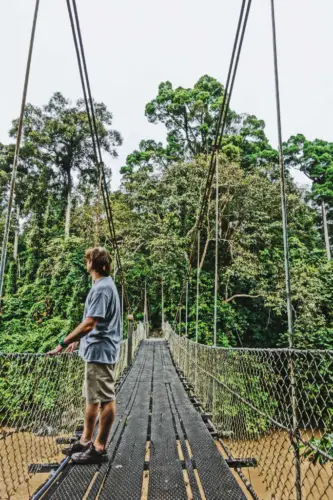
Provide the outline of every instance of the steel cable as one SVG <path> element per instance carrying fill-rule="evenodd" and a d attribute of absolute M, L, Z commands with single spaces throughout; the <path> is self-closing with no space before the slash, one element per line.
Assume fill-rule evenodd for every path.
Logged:
<path fill-rule="evenodd" d="M 0 265 L 0 301 L 2 297 L 3 286 L 6 263 L 8 242 L 14 196 L 17 171 L 17 167 L 20 149 L 22 135 L 27 93 L 30 75 L 31 64 L 38 16 L 40 0 L 36 0 L 32 26 L 29 49 L 25 75 L 25 79 L 24 84 L 18 128 L 13 164 L 7 212 L 4 231 Z"/>
<path fill-rule="evenodd" d="M 196 223 L 196 230 L 193 237 L 188 266 L 184 283 L 181 292 L 176 313 L 174 320 L 175 325 L 179 314 L 179 310 L 182 305 L 183 299 L 186 289 L 186 284 L 189 280 L 196 248 L 196 242 L 198 233 L 202 228 L 205 215 L 207 211 L 209 196 L 211 191 L 214 174 L 216 170 L 216 156 L 218 151 L 221 147 L 227 121 L 230 102 L 232 95 L 242 49 L 252 3 L 252 0 L 243 0 L 239 16 L 235 38 L 228 73 L 227 80 L 218 120 L 216 129 L 215 138 L 211 154 L 209 167 L 198 217 Z"/>
<path fill-rule="evenodd" d="M 109 190 L 106 178 L 104 165 L 98 133 L 97 123 L 87 66 L 79 18 L 76 2 L 76 0 L 72 0 L 72 6 L 70 0 L 66 0 L 78 64 L 80 77 L 89 125 L 92 138 L 95 161 L 98 171 L 102 176 L 102 195 L 111 239 L 115 254 L 118 271 L 120 275 L 120 281 L 124 291 L 124 299 L 126 307 L 128 313 L 130 313 L 130 305 L 127 292 L 122 265 L 118 243 L 117 242 Z"/>

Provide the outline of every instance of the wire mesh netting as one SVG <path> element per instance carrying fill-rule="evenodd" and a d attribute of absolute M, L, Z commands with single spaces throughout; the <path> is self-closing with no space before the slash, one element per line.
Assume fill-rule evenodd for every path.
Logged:
<path fill-rule="evenodd" d="M 165 331 L 175 361 L 186 377 L 194 385 L 194 391 L 212 417 L 226 451 L 230 458 L 255 458 L 263 481 L 274 499 L 300 499 L 327 500 L 333 498 L 333 351 L 274 349 L 216 348 L 198 344 L 173 332 L 170 326 L 166 324 Z"/>
<path fill-rule="evenodd" d="M 84 374 L 84 363 L 77 353 L 69 354 L 65 353 L 54 357 L 32 354 L 8 354 L 0 353 L 0 499 L 11 498 L 15 494 L 22 498 L 26 498 L 32 494 L 35 488 L 30 481 L 33 473 L 38 472 L 38 467 L 29 470 L 29 466 L 39 464 L 54 464 L 65 458 L 61 454 L 61 437 L 65 441 L 73 436 L 74 432 L 83 421 L 84 401 L 82 397 L 82 386 Z M 118 379 L 127 367 L 127 339 L 121 343 L 119 359 L 115 369 L 115 378 Z M 145 336 L 145 328 L 140 323 L 133 336 L 133 353 Z"/>

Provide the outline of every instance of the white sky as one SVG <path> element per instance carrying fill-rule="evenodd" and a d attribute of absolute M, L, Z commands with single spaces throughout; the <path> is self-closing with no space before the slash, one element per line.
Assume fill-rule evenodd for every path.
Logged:
<path fill-rule="evenodd" d="M 142 138 L 164 139 L 164 128 L 148 123 L 144 115 L 145 104 L 156 96 L 158 84 L 168 79 L 176 86 L 190 87 L 205 73 L 225 82 L 241 0 L 122 0 L 117 2 L 108 0 L 77 0 L 93 93 L 96 100 L 105 102 L 114 115 L 114 127 L 120 131 L 125 142 L 119 150 L 119 159 L 111 161 L 114 177 L 113 189 L 119 186 L 119 167 L 124 165 L 126 156 L 136 148 Z M 333 87 L 332 51 L 333 41 L 333 0 L 276 0 L 283 133 L 284 139 L 299 132 L 312 139 L 317 137 L 332 141 Z M 28 101 L 38 105 L 46 103 L 53 92 L 58 91 L 73 99 L 82 95 L 65 0 L 41 0 L 29 90 Z M 275 147 L 277 143 L 270 13 L 270 0 L 253 0 L 253 5 L 231 106 L 238 112 L 250 112 L 265 120 L 267 135 Z M 33 12 L 35 0 L 0 0 L 0 56 L 1 65 L 0 96 L 0 142 L 7 142 L 11 119 L 18 116 Z M 298 173 L 296 179 L 302 183 L 305 179 Z"/>

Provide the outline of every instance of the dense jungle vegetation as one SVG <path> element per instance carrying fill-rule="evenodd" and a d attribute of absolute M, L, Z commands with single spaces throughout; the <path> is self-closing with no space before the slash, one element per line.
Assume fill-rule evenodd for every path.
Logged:
<path fill-rule="evenodd" d="M 44 351 L 52 347 L 60 335 L 68 333 L 81 318 L 85 296 L 91 284 L 83 263 L 84 248 L 96 244 L 106 245 L 111 250 L 85 109 L 82 100 L 73 103 L 56 92 L 44 107 L 28 105 L 26 111 L 7 266 L 4 297 L 1 305 L 0 328 L 0 351 Z M 128 158 L 122 170 L 121 188 L 111 194 L 118 240 L 123 260 L 130 301 L 137 319 L 142 318 L 144 285 L 147 281 L 150 319 L 157 326 L 161 320 L 161 280 L 164 282 L 166 316 L 172 320 L 176 310 L 188 260 L 189 246 L 193 233 L 224 88 L 216 79 L 205 75 L 191 88 L 174 88 L 170 82 L 161 83 L 156 97 L 146 105 L 145 114 L 150 123 L 163 123 L 167 132 L 164 143 L 144 139 Z M 227 131 L 219 159 L 219 261 L 218 342 L 223 346 L 279 347 L 287 345 L 287 332 L 278 154 L 266 138 L 264 121 L 252 115 L 230 111 Z M 333 265 L 326 258 L 321 210 L 322 202 L 326 207 L 331 241 L 333 214 L 333 144 L 318 139 L 310 141 L 301 134 L 289 138 L 284 147 L 287 176 L 292 298 L 295 323 L 295 345 L 304 348 L 333 348 Z M 212 343 L 213 327 L 215 185 L 214 185 L 205 226 L 201 232 L 199 330 L 201 342 Z M 95 103 L 100 139 L 106 162 L 117 155 L 117 148 L 122 142 L 122 134 L 112 128 L 112 114 L 103 103 Z M 0 145 L 0 235 L 2 239 L 14 144 Z M 298 168 L 312 180 L 312 188 L 308 192 L 296 186 L 289 172 L 289 168 Z M 189 315 L 189 336 L 195 335 L 195 269 L 190 286 Z M 9 132 L 14 141 L 18 123 L 15 119 Z M 111 171 L 108 167 L 107 176 L 111 184 Z"/>

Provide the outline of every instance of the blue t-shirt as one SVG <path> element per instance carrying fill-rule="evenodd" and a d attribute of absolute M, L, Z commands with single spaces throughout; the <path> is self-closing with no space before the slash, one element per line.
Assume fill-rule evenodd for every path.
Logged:
<path fill-rule="evenodd" d="M 90 317 L 99 319 L 94 329 L 81 339 L 79 353 L 82 358 L 87 362 L 110 364 L 116 363 L 118 359 L 122 335 L 121 320 L 121 311 L 119 298 L 116 286 L 112 278 L 108 276 L 97 280 L 93 285 L 86 299 L 83 319 Z"/>

